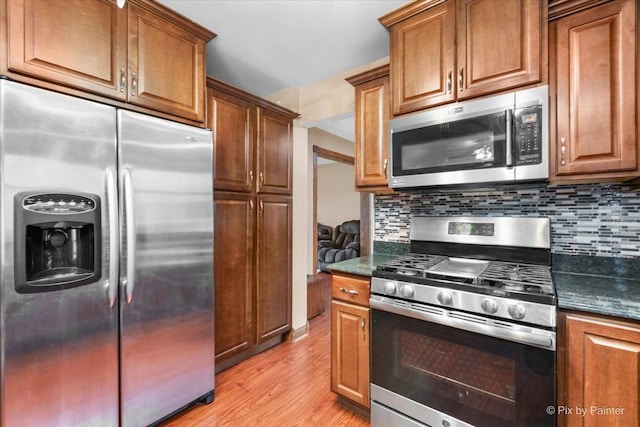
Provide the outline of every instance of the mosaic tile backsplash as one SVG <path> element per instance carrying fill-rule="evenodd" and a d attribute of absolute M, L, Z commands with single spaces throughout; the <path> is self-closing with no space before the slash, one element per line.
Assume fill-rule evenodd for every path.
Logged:
<path fill-rule="evenodd" d="M 432 216 L 530 216 L 551 218 L 552 252 L 562 254 L 633 258 L 640 257 L 640 191 L 632 192 L 628 185 L 577 185 L 549 186 L 545 184 L 531 184 L 526 185 L 496 187 L 482 190 L 451 189 L 413 193 L 400 193 L 375 196 L 375 240 L 404 243 L 409 243 L 410 218 L 415 215 Z"/>

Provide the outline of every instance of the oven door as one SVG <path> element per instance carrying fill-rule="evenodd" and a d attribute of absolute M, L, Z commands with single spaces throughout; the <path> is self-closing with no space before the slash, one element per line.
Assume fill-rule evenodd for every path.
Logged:
<path fill-rule="evenodd" d="M 555 351 L 498 338 L 448 325 L 450 312 L 434 307 L 434 313 L 440 311 L 444 316 L 442 324 L 420 319 L 421 314 L 411 308 L 394 307 L 390 313 L 372 299 L 371 346 L 371 366 L 372 426 L 475 426 L 479 427 L 524 426 L 555 426 L 555 416 L 547 414 L 547 407 L 555 407 Z M 428 314 L 434 318 L 438 314 Z"/>

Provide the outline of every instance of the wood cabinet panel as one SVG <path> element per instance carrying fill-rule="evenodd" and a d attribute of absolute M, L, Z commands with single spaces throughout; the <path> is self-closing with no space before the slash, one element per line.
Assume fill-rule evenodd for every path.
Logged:
<path fill-rule="evenodd" d="M 332 298 L 342 300 L 346 302 L 367 306 L 369 305 L 370 289 L 370 281 L 356 276 L 349 276 L 341 274 L 334 274 L 332 277 Z"/>
<path fill-rule="evenodd" d="M 637 426 L 640 414 L 638 410 L 638 397 L 640 390 L 640 327 L 637 323 L 617 321 L 599 317 L 575 314 L 568 314 L 565 319 L 566 329 L 566 407 L 571 408 L 583 408 L 585 414 L 566 414 L 563 420 L 567 426 Z M 609 413 L 604 413 L 608 407 Z"/>
<path fill-rule="evenodd" d="M 214 237 L 215 341 L 215 350 L 216 362 L 248 349 L 253 344 L 252 331 L 253 270 L 251 262 L 246 262 L 253 258 L 254 221 L 255 211 L 253 196 L 248 194 L 221 192 L 217 191 L 214 194 Z"/>
<path fill-rule="evenodd" d="M 292 244 L 292 202 L 291 197 L 278 195 L 259 195 L 257 199 L 257 215 L 256 274 L 258 278 L 256 287 L 257 341 L 262 342 L 275 336 L 283 334 L 291 329 L 291 304 L 292 256 L 291 252 Z"/>
<path fill-rule="evenodd" d="M 49 81 L 83 89 L 95 93 L 122 100 L 126 99 L 126 94 L 121 84 L 126 78 L 127 59 L 126 54 L 127 32 L 127 11 L 116 7 L 115 2 L 107 0 L 11 0 L 6 3 L 7 11 L 8 67 L 11 71 L 41 78 Z"/>
<path fill-rule="evenodd" d="M 490 0 L 476 0 L 472 1 L 457 1 L 456 15 L 457 29 L 456 41 L 457 59 L 458 99 L 470 98 L 501 90 L 541 81 L 543 53 L 543 28 L 547 22 L 542 18 L 546 3 L 538 0 L 528 0 L 501 2 Z M 500 30 L 496 32 L 496 25 Z"/>
<path fill-rule="evenodd" d="M 292 194 L 292 122 L 290 118 L 273 111 L 261 108 L 258 112 L 259 119 L 258 132 L 258 173 L 258 192 Z"/>
<path fill-rule="evenodd" d="M 450 0 L 392 26 L 390 35 L 391 45 L 390 51 L 392 94 L 392 109 L 394 116 L 434 105 L 455 100 L 452 82 L 455 65 L 455 4 Z"/>
<path fill-rule="evenodd" d="M 192 33 L 170 23 L 158 15 L 143 8 L 129 4 L 129 41 L 128 45 L 130 84 L 128 92 L 128 101 L 135 104 L 162 111 L 196 121 L 204 121 L 205 66 L 204 59 L 205 41 Z"/>
<path fill-rule="evenodd" d="M 546 79 L 547 2 L 538 0 L 518 0 L 506 1 L 484 0 L 425 0 L 411 2 L 379 19 L 390 31 L 390 51 L 392 103 L 392 114 L 398 115 L 462 99 L 476 97 L 508 89 L 540 82 Z"/>
<path fill-rule="evenodd" d="M 637 59 L 633 52 L 637 52 L 636 2 L 621 0 L 594 7 L 562 18 L 554 22 L 551 29 L 555 44 L 551 59 L 553 80 L 552 89 L 557 99 L 555 112 L 556 132 L 551 134 L 551 152 L 552 178 L 565 179 L 569 178 L 580 179 L 591 177 L 613 178 L 638 176 L 638 162 Z"/>
<path fill-rule="evenodd" d="M 214 229 L 227 228 L 229 223 L 250 229 L 253 237 L 238 252 L 238 269 L 247 269 L 242 277 L 250 281 L 248 294 L 251 308 L 247 310 L 229 298 L 225 309 L 248 322 L 251 336 L 233 351 L 216 357 L 216 370 L 223 370 L 280 343 L 291 329 L 292 243 L 292 200 L 287 192 L 291 192 L 292 148 L 291 129 L 293 120 L 297 114 L 208 76 L 207 81 L 207 124 L 214 133 L 214 189 L 216 194 L 223 194 L 234 201 L 234 210 L 228 209 L 228 218 L 216 217 Z M 214 265 L 214 275 L 226 276 L 229 268 L 223 259 Z M 227 324 L 224 312 L 216 312 L 216 336 Z M 235 331 L 229 342 L 241 342 L 240 326 L 228 326 Z M 262 185 L 258 187 L 261 169 L 258 165 L 260 160 L 267 158 L 266 174 L 262 174 Z M 229 231 L 229 239 L 236 232 L 243 240 L 249 237 L 244 231 Z M 218 241 L 224 251 L 227 243 Z M 244 302 L 245 293 L 236 297 Z M 277 190 L 276 194 L 267 193 L 272 189 Z M 266 145 L 268 149 L 257 152 Z"/>
<path fill-rule="evenodd" d="M 19 81 L 122 107 L 192 124 L 203 124 L 205 116 L 205 44 L 216 35 L 153 0 L 128 0 L 121 10 L 113 0 L 6 0 L 1 3 L 1 27 L 8 30 L 0 36 L 1 47 L 0 73 Z"/>
<path fill-rule="evenodd" d="M 355 168 L 356 172 L 355 183 L 357 188 L 364 191 L 387 187 L 388 183 L 387 173 L 388 159 L 388 121 L 390 117 L 390 107 L 389 66 L 383 66 L 347 79 L 355 88 Z"/>
<path fill-rule="evenodd" d="M 254 179 L 254 144 L 256 128 L 256 107 L 250 102 L 213 89 L 209 89 L 208 106 L 210 117 L 208 124 L 212 130 L 214 138 L 214 188 L 218 189 L 247 192 L 252 190 Z"/>
<path fill-rule="evenodd" d="M 365 407 L 370 408 L 369 384 L 370 380 L 369 345 L 369 332 L 370 308 L 336 301 L 332 301 L 332 328 L 331 332 L 332 360 L 331 387 L 333 391 Z"/>

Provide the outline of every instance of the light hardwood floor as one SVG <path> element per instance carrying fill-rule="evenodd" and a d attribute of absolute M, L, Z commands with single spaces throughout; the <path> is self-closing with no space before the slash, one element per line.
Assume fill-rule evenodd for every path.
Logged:
<path fill-rule="evenodd" d="M 342 405 L 335 394 L 330 391 L 330 284 L 325 291 L 325 312 L 310 320 L 310 334 L 296 343 L 284 343 L 216 375 L 215 400 L 209 405 L 199 404 L 162 423 L 161 427 L 239 426 L 284 427 L 294 426 L 307 427 L 343 426 L 356 427 L 370 426 L 369 421 Z"/>

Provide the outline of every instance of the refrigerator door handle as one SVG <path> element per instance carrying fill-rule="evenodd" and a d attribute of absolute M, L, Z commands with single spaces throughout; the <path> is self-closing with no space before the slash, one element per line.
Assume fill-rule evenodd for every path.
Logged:
<path fill-rule="evenodd" d="M 110 257 L 109 276 L 107 282 L 106 292 L 107 296 L 107 307 L 110 309 L 114 307 L 117 297 L 119 273 L 118 269 L 119 251 L 118 224 L 117 189 L 117 186 L 114 169 L 108 167 L 105 173 L 106 177 L 106 188 L 109 222 L 109 251 Z"/>
<path fill-rule="evenodd" d="M 130 170 L 126 167 L 123 174 L 125 222 L 126 232 L 126 262 L 127 260 L 126 275 L 124 281 L 125 291 L 127 304 L 131 303 L 133 298 L 133 292 L 135 284 L 135 257 L 136 243 L 135 222 L 134 203 L 133 184 Z"/>

